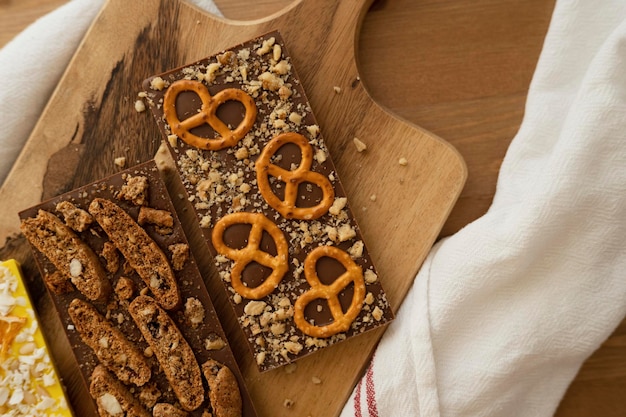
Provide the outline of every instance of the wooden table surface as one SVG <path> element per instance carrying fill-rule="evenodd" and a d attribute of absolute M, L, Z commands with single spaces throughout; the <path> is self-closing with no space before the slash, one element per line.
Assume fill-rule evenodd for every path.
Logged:
<path fill-rule="evenodd" d="M 467 163 L 469 176 L 464 190 L 442 231 L 442 236 L 450 235 L 486 212 L 492 200 L 501 161 L 522 120 L 527 92 L 550 20 L 555 0 L 503 0 L 447 1 L 377 0 L 373 4 L 363 23 L 358 49 L 359 65 L 362 81 L 377 102 L 399 116 L 447 140 L 457 148 Z M 586 361 L 567 392 L 557 412 L 556 417 L 622 416 L 626 407 L 626 320 L 620 325 L 609 339 Z M 67 0 L 0 0 L 0 47 L 40 16 L 67 2 Z M 293 0 L 215 0 L 226 17 L 243 20 L 257 19 L 279 11 Z"/>

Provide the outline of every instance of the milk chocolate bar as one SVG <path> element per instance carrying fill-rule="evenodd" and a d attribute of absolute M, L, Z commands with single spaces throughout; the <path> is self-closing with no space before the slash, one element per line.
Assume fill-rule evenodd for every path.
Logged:
<path fill-rule="evenodd" d="M 320 349 L 388 323 L 394 317 L 310 105 L 279 33 L 273 32 L 189 65 L 145 79 L 143 95 L 149 104 L 170 151 L 209 251 L 260 370 L 265 371 L 293 361 Z"/>
<path fill-rule="evenodd" d="M 62 323 L 86 385 L 94 400 L 94 408 L 102 415 L 152 415 L 155 410 L 180 410 L 181 415 L 204 416 L 219 405 L 209 396 L 209 381 L 201 373 L 203 364 L 217 362 L 230 371 L 236 383 L 230 383 L 226 391 L 241 416 L 255 417 L 256 413 L 236 362 L 207 291 L 172 203 L 153 160 L 54 198 L 20 213 L 22 231 L 32 246 L 35 259 Z M 83 279 L 86 273 L 104 276 L 91 281 Z M 100 289 L 95 297 L 90 286 Z"/>

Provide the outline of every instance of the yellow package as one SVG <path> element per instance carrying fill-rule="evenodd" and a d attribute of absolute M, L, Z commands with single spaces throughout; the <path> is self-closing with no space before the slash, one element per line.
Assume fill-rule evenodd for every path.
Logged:
<path fill-rule="evenodd" d="M 72 417 L 65 395 L 50 357 L 37 321 L 35 313 L 21 278 L 19 266 L 16 261 L 11 260 L 0 263 L 0 416 L 31 416 Z"/>

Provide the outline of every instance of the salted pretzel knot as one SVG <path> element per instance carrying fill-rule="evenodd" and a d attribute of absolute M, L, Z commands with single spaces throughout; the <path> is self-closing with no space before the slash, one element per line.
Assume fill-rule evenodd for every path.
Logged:
<path fill-rule="evenodd" d="M 334 190 L 332 184 L 326 176 L 310 170 L 312 164 L 313 154 L 312 148 L 305 137 L 295 132 L 281 133 L 269 141 L 264 148 L 256 162 L 255 167 L 259 191 L 270 206 L 279 212 L 285 218 L 306 220 L 317 219 L 326 213 L 333 203 L 334 199 Z M 301 154 L 301 162 L 295 170 L 287 170 L 271 163 L 271 157 L 286 143 L 293 143 L 299 147 Z M 306 182 L 315 184 L 323 191 L 323 197 L 317 205 L 310 207 L 297 207 L 298 189 L 300 184 Z M 278 178 L 285 183 L 284 200 L 280 199 L 270 188 L 269 175 Z"/>
<path fill-rule="evenodd" d="M 271 221 L 261 213 L 238 212 L 224 216 L 216 224 L 212 233 L 212 242 L 217 252 L 234 261 L 234 265 L 231 272 L 231 284 L 234 290 L 243 297 L 257 300 L 273 292 L 280 282 L 288 269 L 288 244 L 281 230 Z M 228 246 L 223 240 L 226 229 L 235 224 L 250 224 L 252 227 L 249 234 L 247 245 L 241 249 L 235 249 Z M 272 273 L 259 285 L 255 287 L 247 287 L 242 280 L 243 271 L 250 262 L 256 262 L 261 265 L 272 269 Z M 263 235 L 263 231 L 267 232 L 272 238 L 276 246 L 277 256 L 272 255 L 260 249 L 261 240 Z"/>
<path fill-rule="evenodd" d="M 200 149 L 214 151 L 233 146 L 247 134 L 255 123 L 257 113 L 257 109 L 253 99 L 245 91 L 234 88 L 227 88 L 211 96 L 206 86 L 198 81 L 182 79 L 171 84 L 164 95 L 163 104 L 163 110 L 165 118 L 170 127 L 171 131 L 188 144 Z M 245 114 L 243 119 L 233 131 L 221 120 L 217 117 L 216 112 L 219 107 L 228 101 L 239 101 L 245 107 Z M 199 112 L 181 121 L 178 116 L 176 109 L 176 100 L 179 94 L 188 90 L 198 95 L 202 104 Z M 204 138 L 191 133 L 191 129 L 200 126 L 206 123 L 221 136 L 214 138 Z"/>
<path fill-rule="evenodd" d="M 294 320 L 298 328 L 307 335 L 320 338 L 326 338 L 338 333 L 347 331 L 360 312 L 365 298 L 365 286 L 362 269 L 351 258 L 346 252 L 336 247 L 328 246 L 319 246 L 309 253 L 304 262 L 304 272 L 311 289 L 299 296 L 294 305 Z M 317 299 L 326 299 L 333 318 L 331 323 L 324 325 L 318 325 L 312 324 L 305 319 L 305 309 L 308 304 Z M 340 262 L 346 270 L 329 285 L 321 283 L 316 270 L 316 266 L 319 259 L 326 256 L 333 258 Z M 351 303 L 347 311 L 343 311 L 338 294 L 352 283 L 354 283 L 354 291 Z"/>

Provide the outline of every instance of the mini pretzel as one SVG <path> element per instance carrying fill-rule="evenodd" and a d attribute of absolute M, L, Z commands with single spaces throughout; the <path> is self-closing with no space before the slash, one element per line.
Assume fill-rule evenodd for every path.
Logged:
<path fill-rule="evenodd" d="M 217 222 L 212 233 L 212 242 L 217 252 L 227 257 L 235 262 L 231 272 L 231 285 L 236 292 L 245 298 L 257 300 L 273 292 L 280 282 L 288 269 L 288 244 L 282 232 L 275 224 L 262 214 L 258 213 L 240 212 L 227 215 Z M 224 233 L 227 228 L 236 224 L 248 224 L 252 226 L 246 247 L 241 249 L 234 249 L 226 245 L 223 240 Z M 255 287 L 247 287 L 242 281 L 242 274 L 247 265 L 254 261 L 273 270 L 270 276 L 261 284 Z M 277 251 L 276 257 L 260 249 L 263 231 L 267 232 L 273 238 Z"/>
<path fill-rule="evenodd" d="M 365 286 L 362 268 L 356 264 L 346 252 L 336 247 L 328 246 L 319 246 L 310 252 L 307 256 L 304 263 L 304 272 L 311 289 L 299 296 L 294 305 L 294 320 L 297 327 L 305 334 L 313 337 L 326 338 L 338 333 L 347 331 L 360 312 L 365 298 Z M 305 319 L 304 312 L 307 305 L 317 299 L 326 299 L 334 321 L 326 325 L 315 325 L 310 323 Z M 318 260 L 324 256 L 333 258 L 341 263 L 346 270 L 343 274 L 336 278 L 332 284 L 328 285 L 322 284 L 317 274 L 316 267 Z M 338 296 L 341 291 L 349 286 L 354 281 L 354 292 L 352 300 L 347 312 L 343 312 Z"/>
<path fill-rule="evenodd" d="M 306 220 L 317 219 L 326 213 L 334 201 L 334 189 L 328 178 L 320 173 L 310 171 L 313 155 L 313 150 L 305 137 L 297 133 L 289 132 L 278 135 L 268 142 L 255 164 L 258 186 L 260 192 L 269 205 L 279 212 L 285 218 Z M 292 171 L 284 169 L 270 162 L 271 157 L 286 143 L 292 143 L 298 146 L 301 152 L 301 161 L 297 169 Z M 295 207 L 298 196 L 298 185 L 304 182 L 316 184 L 323 192 L 323 199 L 315 206 L 303 208 Z M 284 200 L 280 200 L 274 193 L 270 187 L 269 176 L 280 178 L 285 184 L 285 191 Z"/>
<path fill-rule="evenodd" d="M 212 97 L 206 86 L 198 81 L 183 79 L 171 84 L 164 95 L 163 104 L 163 112 L 173 134 L 175 134 L 188 144 L 200 149 L 214 151 L 234 146 L 240 140 L 250 131 L 256 119 L 257 109 L 253 99 L 243 90 L 232 88 L 221 90 Z M 245 109 L 244 118 L 233 131 L 221 120 L 217 117 L 216 112 L 219 106 L 230 100 L 242 103 Z M 181 121 L 178 116 L 176 109 L 176 99 L 179 94 L 186 91 L 195 92 L 199 96 L 202 103 L 200 112 Z M 221 136 L 213 139 L 194 135 L 190 130 L 206 123 Z"/>

